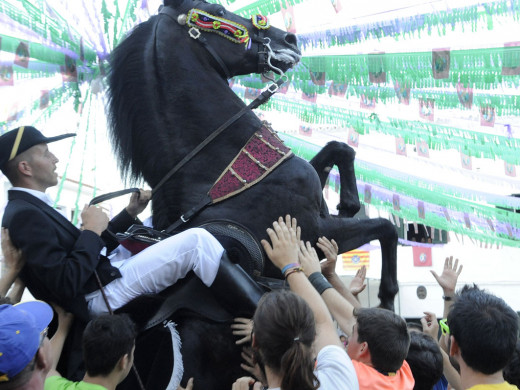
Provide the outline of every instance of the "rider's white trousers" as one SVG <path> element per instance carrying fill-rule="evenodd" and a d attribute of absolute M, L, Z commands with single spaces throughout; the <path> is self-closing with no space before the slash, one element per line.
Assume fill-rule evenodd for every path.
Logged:
<path fill-rule="evenodd" d="M 200 228 L 193 228 L 177 234 L 151 246 L 137 254 L 123 260 L 115 260 L 111 263 L 120 270 L 122 277 L 113 281 L 104 287 L 105 292 L 112 310 L 119 308 L 138 296 L 147 293 L 157 293 L 172 285 L 178 280 L 185 277 L 189 271 L 193 271 L 207 287 L 213 283 L 216 276 L 224 249 L 218 241 L 209 233 L 205 230 Z M 109 312 L 99 290 L 86 296 L 90 313 L 94 315 L 98 315 Z"/>

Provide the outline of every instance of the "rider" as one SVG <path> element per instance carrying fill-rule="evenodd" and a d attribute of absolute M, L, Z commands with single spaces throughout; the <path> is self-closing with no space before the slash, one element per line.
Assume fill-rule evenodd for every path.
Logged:
<path fill-rule="evenodd" d="M 144 210 L 150 198 L 150 193 L 142 191 L 140 198 L 136 193 L 131 197 L 129 205 L 109 222 L 108 217 L 100 208 L 92 206 L 84 208 L 82 212 L 82 230 L 78 229 L 52 207 L 53 203 L 45 193 L 47 189 L 57 184 L 56 164 L 58 160 L 49 150 L 47 144 L 76 135 L 68 134 L 48 138 L 32 126 L 23 126 L 6 133 L 0 137 L 0 168 L 14 187 L 8 192 L 8 201 L 1 225 L 7 227 L 13 244 L 24 252 L 26 263 L 19 275 L 36 298 L 57 303 L 83 321 L 87 321 L 91 315 L 97 315 L 108 311 L 99 286 L 102 285 L 110 307 L 115 310 L 141 294 L 160 292 L 193 270 L 205 285 L 210 287 L 226 307 L 234 314 L 252 314 L 263 291 L 241 268 L 230 261 L 224 249 L 216 239 L 204 229 L 190 229 L 155 244 L 118 265 L 112 264 L 107 256 L 118 244 L 107 229 L 114 233 L 125 231 L 131 225 L 139 222 L 137 215 Z"/>

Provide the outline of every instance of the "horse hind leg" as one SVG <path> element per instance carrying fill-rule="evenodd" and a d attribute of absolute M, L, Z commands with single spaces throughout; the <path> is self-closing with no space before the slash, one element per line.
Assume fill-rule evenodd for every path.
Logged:
<path fill-rule="evenodd" d="M 381 278 L 380 286 L 378 296 L 380 300 L 380 307 L 394 311 L 394 298 L 398 291 L 397 274 L 397 246 L 398 238 L 396 228 L 387 220 L 383 218 L 366 219 L 329 217 L 320 219 L 320 230 L 319 235 L 335 240 L 338 244 L 339 249 L 337 253 L 342 253 L 359 248 L 361 246 L 373 240 L 377 240 L 380 242 L 382 259 Z"/>
<path fill-rule="evenodd" d="M 334 165 L 338 166 L 340 182 L 340 201 L 337 207 L 339 216 L 344 217 L 353 217 L 360 209 L 360 205 L 354 168 L 355 151 L 351 147 L 344 143 L 335 141 L 331 141 L 322 148 L 310 162 L 315 169 L 319 177 L 322 188 L 323 190 L 330 172 Z"/>

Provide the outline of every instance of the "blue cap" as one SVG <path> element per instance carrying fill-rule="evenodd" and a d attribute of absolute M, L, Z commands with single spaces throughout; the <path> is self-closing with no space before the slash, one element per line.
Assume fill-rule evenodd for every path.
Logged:
<path fill-rule="evenodd" d="M 31 301 L 22 303 L 15 305 L 0 305 L 0 383 L 9 381 L 23 370 L 34 358 L 40 346 L 42 332 L 47 328 L 53 317 L 53 310 L 47 303 L 40 301 Z"/>

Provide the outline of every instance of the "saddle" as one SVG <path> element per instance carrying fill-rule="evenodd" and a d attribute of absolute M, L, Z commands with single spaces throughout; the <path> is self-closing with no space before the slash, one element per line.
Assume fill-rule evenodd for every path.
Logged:
<path fill-rule="evenodd" d="M 127 313 L 136 324 L 140 332 L 147 330 L 165 321 L 174 314 L 182 310 L 214 322 L 232 322 L 233 316 L 225 309 L 219 303 L 211 292 L 194 273 L 190 272 L 186 277 L 160 293 L 143 295 L 134 299 L 114 312 L 119 313 Z M 264 254 L 258 241 L 247 228 L 235 222 L 227 220 L 214 220 L 198 226 L 205 229 L 217 238 L 217 239 L 226 250 L 231 261 L 240 266 L 267 291 L 276 288 L 285 288 L 285 281 L 263 277 L 261 277 L 264 264 Z"/>

